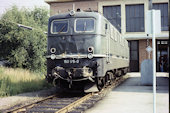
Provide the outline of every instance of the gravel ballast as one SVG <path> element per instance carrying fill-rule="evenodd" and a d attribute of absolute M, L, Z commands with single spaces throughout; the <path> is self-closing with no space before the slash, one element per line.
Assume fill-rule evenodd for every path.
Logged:
<path fill-rule="evenodd" d="M 24 105 L 40 100 L 46 97 L 56 93 L 56 88 L 55 87 L 45 90 L 41 90 L 39 91 L 26 93 L 20 94 L 13 96 L 0 98 L 0 112 L 2 112 L 7 109 L 12 108 L 12 107 L 18 105 L 16 106 Z"/>

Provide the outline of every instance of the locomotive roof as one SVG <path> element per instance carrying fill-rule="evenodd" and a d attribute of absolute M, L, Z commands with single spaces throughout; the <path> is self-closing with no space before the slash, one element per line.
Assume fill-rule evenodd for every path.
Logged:
<path fill-rule="evenodd" d="M 100 13 L 94 12 L 74 12 L 76 13 L 72 16 L 70 16 L 70 13 L 66 13 L 55 15 L 50 17 L 49 20 L 58 19 L 70 18 L 75 17 L 75 18 L 78 17 L 82 18 L 85 17 L 92 17 L 97 18 L 102 15 L 98 14 Z"/>

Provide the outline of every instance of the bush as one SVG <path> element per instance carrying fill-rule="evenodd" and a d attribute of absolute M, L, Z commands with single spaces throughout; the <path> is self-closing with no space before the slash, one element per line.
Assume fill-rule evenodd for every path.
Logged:
<path fill-rule="evenodd" d="M 12 67 L 17 68 L 25 68 L 33 71 L 44 72 L 46 71 L 46 60 L 45 56 L 46 52 L 46 45 L 47 41 L 46 34 L 44 34 L 44 31 L 47 31 L 48 16 L 48 12 L 46 9 L 42 8 L 35 8 L 34 10 L 30 11 L 26 9 L 19 10 L 16 6 L 13 6 L 12 9 L 8 10 L 2 17 L 0 20 L 0 46 L 0 60 L 4 59 L 9 61 Z M 30 26 L 34 28 L 33 30 L 23 29 L 25 28 L 18 27 L 18 23 L 23 25 Z"/>

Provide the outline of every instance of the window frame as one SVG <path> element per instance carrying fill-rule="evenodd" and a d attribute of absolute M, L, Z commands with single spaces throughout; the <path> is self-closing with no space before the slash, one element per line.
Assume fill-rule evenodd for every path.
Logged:
<path fill-rule="evenodd" d="M 158 10 L 159 10 L 161 11 L 159 12 L 163 12 L 160 7 L 162 5 L 164 7 L 163 5 L 166 5 L 167 4 L 167 7 L 168 9 L 169 4 L 168 3 L 164 2 L 166 3 L 153 3 L 153 9 Z M 168 23 L 167 26 L 163 26 L 166 24 L 162 24 L 162 18 L 164 18 L 166 17 L 166 16 L 163 16 L 165 15 L 161 13 L 161 31 L 165 31 L 169 31 L 169 21 L 166 23 Z M 168 20 L 170 19 L 168 17 L 169 11 L 167 8 L 167 14 L 168 12 L 167 17 L 167 21 Z M 158 8 L 154 8 L 156 7 L 157 4 L 158 6 Z M 165 28 L 163 27 L 167 27 L 167 30 Z M 163 19 L 163 21 L 166 21 L 164 19 Z M 163 22 L 163 23 L 164 23 L 164 22 Z"/>
<path fill-rule="evenodd" d="M 138 32 L 145 32 L 145 4 L 126 4 L 125 6 L 125 10 L 126 16 L 125 14 L 126 27 L 125 28 L 127 33 Z M 131 9 L 132 11 L 131 7 L 134 7 L 134 11 L 136 6 L 137 8 L 137 6 L 143 6 L 143 14 L 141 15 L 138 15 L 139 17 L 136 16 L 135 13 L 130 14 L 134 16 L 129 16 L 127 19 L 127 13 L 129 9 L 129 11 L 129 13 Z M 140 22 L 138 23 L 144 23 L 138 26 L 141 27 L 143 27 L 143 31 L 141 28 L 138 28 L 138 30 L 135 30 L 135 25 L 133 26 L 127 27 L 128 25 L 128 19 L 131 20 L 132 19 L 137 20 Z M 143 18 L 143 21 L 140 21 L 142 18 Z M 127 8 L 128 6 L 130 8 L 128 9 Z M 139 13 L 140 11 L 140 7 L 139 8 Z M 134 30 L 131 28 L 134 27 Z M 140 16 L 144 16 L 142 17 Z M 130 19 L 128 18 L 132 18 Z M 130 23 L 129 25 L 131 25 Z"/>
<path fill-rule="evenodd" d="M 50 32 L 52 34 L 64 34 L 68 33 L 69 29 L 69 19 L 58 19 L 56 20 L 51 21 L 51 25 Z M 65 20 L 68 22 L 67 29 L 67 31 L 65 32 L 52 32 L 53 30 L 53 25 L 54 21 L 64 21 L 62 20 L 66 21 Z"/>
<path fill-rule="evenodd" d="M 121 4 L 117 4 L 119 5 L 113 5 L 103 6 L 103 16 L 116 28 L 121 34 L 122 30 L 121 27 L 122 25 L 121 26 L 122 22 L 121 24 L 122 17 L 120 16 L 122 16 L 121 12 L 122 8 L 121 10 Z M 106 9 L 109 9 L 110 7 L 110 11 L 114 9 L 115 10 L 121 14 L 117 15 L 119 14 L 115 14 L 115 15 L 116 16 L 111 19 L 107 18 L 105 13 L 104 13 Z M 114 14 L 113 12 L 112 17 Z M 113 22 L 114 23 L 111 22 L 112 20 Z M 119 11 L 120 8 L 120 13 Z"/>
<path fill-rule="evenodd" d="M 90 17 L 91 18 L 76 18 L 74 21 L 74 32 L 77 33 L 91 33 L 95 31 L 96 27 L 96 23 L 95 19 Z M 76 28 L 76 24 L 78 19 L 90 19 L 94 20 L 94 27 L 93 31 L 77 31 Z"/>

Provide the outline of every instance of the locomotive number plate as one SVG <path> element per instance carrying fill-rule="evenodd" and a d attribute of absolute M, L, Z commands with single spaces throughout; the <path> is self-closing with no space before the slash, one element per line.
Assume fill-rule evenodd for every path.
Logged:
<path fill-rule="evenodd" d="M 79 63 L 79 60 L 73 60 L 75 59 L 71 60 L 64 60 L 64 63 L 67 63 L 65 64 L 69 63 L 76 64 L 74 63 Z"/>

